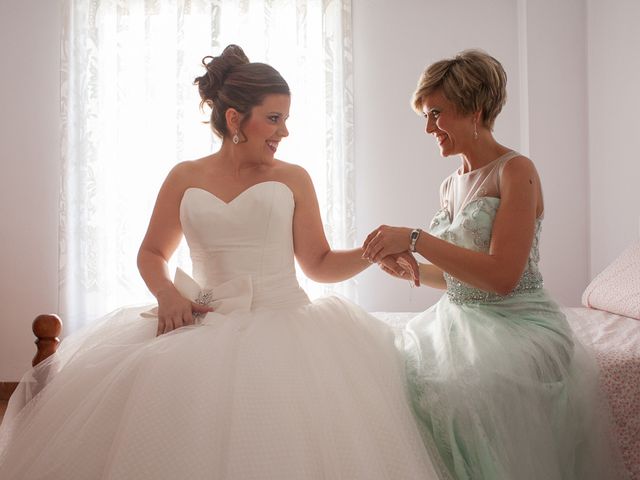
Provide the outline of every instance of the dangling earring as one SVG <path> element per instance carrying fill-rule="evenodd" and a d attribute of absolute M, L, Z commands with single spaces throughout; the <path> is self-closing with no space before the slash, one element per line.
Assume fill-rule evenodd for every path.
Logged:
<path fill-rule="evenodd" d="M 236 129 L 236 131 L 232 138 L 233 143 L 236 145 L 238 144 L 240 140 L 238 135 L 238 131 Z"/>
<path fill-rule="evenodd" d="M 477 122 L 474 122 L 474 131 L 473 136 L 474 140 L 477 140 L 478 138 L 477 126 Z"/>

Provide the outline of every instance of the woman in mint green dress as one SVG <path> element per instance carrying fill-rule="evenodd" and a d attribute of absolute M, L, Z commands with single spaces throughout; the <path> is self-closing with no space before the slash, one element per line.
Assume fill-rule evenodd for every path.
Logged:
<path fill-rule="evenodd" d="M 460 480 L 595 480 L 618 478 L 607 428 L 607 413 L 599 394 L 597 364 L 576 340 L 564 315 L 543 289 L 538 246 L 544 207 L 540 180 L 532 160 L 495 141 L 491 127 L 506 100 L 506 75 L 499 61 L 481 51 L 469 50 L 429 66 L 421 76 L 412 104 L 426 118 L 426 132 L 435 137 L 443 157 L 458 155 L 463 164 L 440 185 L 441 206 L 427 230 L 382 226 L 371 233 L 365 243 L 365 256 L 393 275 L 399 265 L 406 267 L 405 278 L 413 273 L 415 283 L 447 290 L 439 302 L 410 321 L 403 336 L 413 408 L 425 442 L 439 468 L 442 477 Z M 412 252 L 420 254 L 430 263 L 416 265 Z"/>

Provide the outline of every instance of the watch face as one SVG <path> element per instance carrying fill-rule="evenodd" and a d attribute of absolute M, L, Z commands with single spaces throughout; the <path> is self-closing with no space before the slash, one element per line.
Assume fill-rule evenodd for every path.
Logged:
<path fill-rule="evenodd" d="M 420 234 L 420 229 L 416 229 L 411 231 L 410 238 L 410 251 L 415 253 L 416 249 L 415 251 L 416 244 Z"/>

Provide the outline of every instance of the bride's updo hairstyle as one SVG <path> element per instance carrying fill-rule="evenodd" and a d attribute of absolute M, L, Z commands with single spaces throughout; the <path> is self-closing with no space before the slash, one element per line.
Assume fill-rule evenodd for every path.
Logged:
<path fill-rule="evenodd" d="M 412 100 L 412 106 L 417 113 L 422 114 L 423 103 L 426 96 L 440 90 L 448 100 L 454 104 L 460 113 L 467 115 L 480 110 L 482 114 L 481 121 L 487 128 L 492 129 L 496 118 L 500 112 L 506 101 L 506 91 L 507 75 L 500 62 L 482 50 L 473 49 L 460 52 L 453 58 L 441 60 L 432 64 L 422 73 Z"/>
<path fill-rule="evenodd" d="M 279 72 L 269 65 L 262 63 L 250 63 L 242 48 L 233 44 L 226 47 L 220 56 L 215 57 L 209 56 L 203 58 L 202 63 L 208 72 L 194 80 L 194 84 L 198 85 L 199 93 L 202 100 L 200 104 L 201 108 L 206 104 L 212 109 L 210 121 L 212 130 L 222 139 L 232 132 L 228 132 L 225 115 L 228 108 L 233 108 L 243 115 L 241 125 L 249 119 L 253 107 L 262 104 L 266 96 L 270 94 L 283 94 L 290 95 L 290 88 Z"/>

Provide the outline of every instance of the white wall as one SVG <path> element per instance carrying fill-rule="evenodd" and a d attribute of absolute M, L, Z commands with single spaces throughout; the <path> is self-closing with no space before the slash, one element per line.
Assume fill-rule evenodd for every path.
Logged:
<path fill-rule="evenodd" d="M 436 2 L 432 0 L 353 0 L 358 230 L 360 240 L 379 223 L 426 226 L 438 205 L 437 192 L 441 180 L 457 166 L 454 159 L 441 159 L 432 139 L 423 133 L 423 121 L 409 109 L 409 99 L 421 70 L 429 63 L 468 47 L 482 47 L 503 61 L 509 75 L 509 101 L 496 126 L 496 136 L 505 143 L 532 156 L 544 181 L 547 209 L 542 241 L 543 271 L 548 288 L 564 304 L 575 305 L 591 274 L 596 273 L 637 235 L 639 214 L 633 189 L 640 178 L 640 166 L 633 147 L 640 125 L 636 115 L 640 106 L 640 60 L 635 51 L 640 35 L 634 25 L 640 16 L 640 6 L 633 0 L 610 3 L 603 0 L 501 0 Z M 59 70 L 60 0 L 3 0 L 0 4 L 0 50 L 4 65 L 0 83 L 2 114 L 0 129 L 1 160 L 0 217 L 2 238 L 0 292 L 0 381 L 16 381 L 28 366 L 33 352 L 30 323 L 35 314 L 57 310 L 57 223 L 59 175 Z M 422 310 L 436 300 L 439 294 L 428 289 L 412 289 L 372 268 L 359 278 L 360 303 L 369 310 Z"/>
<path fill-rule="evenodd" d="M 495 134 L 499 141 L 530 156 L 536 162 L 544 185 L 546 208 L 541 246 L 542 268 L 547 288 L 564 304 L 576 305 L 587 282 L 588 214 L 587 208 L 585 7 L 583 0 L 568 0 L 560 3 L 550 0 L 488 0 L 477 2 L 354 0 L 355 149 L 357 178 L 357 229 L 361 239 L 380 223 L 425 227 L 438 207 L 438 190 L 441 180 L 459 165 L 459 158 L 440 158 L 435 141 L 423 133 L 424 121 L 409 109 L 409 100 L 421 71 L 430 63 L 466 48 L 483 48 L 502 62 L 508 74 L 508 103 L 496 122 Z M 425 288 L 412 290 L 406 283 L 385 277 L 378 269 L 370 269 L 359 278 L 359 302 L 369 310 L 422 310 L 437 299 L 441 293 Z"/>
<path fill-rule="evenodd" d="M 523 10 L 526 20 L 526 42 L 530 157 L 536 162 L 543 184 L 545 199 L 545 209 L 541 245 L 541 268 L 547 288 L 562 305 L 579 305 L 582 292 L 588 283 L 588 200 L 586 34 L 586 9 L 584 0 L 528 0 Z"/>
<path fill-rule="evenodd" d="M 0 381 L 16 381 L 28 366 L 35 351 L 30 325 L 36 314 L 57 311 L 58 207 L 60 149 L 59 142 L 60 1 L 28 0 L 1 0 L 0 5 L 0 57 L 2 61 L 2 74 L 0 78 L 0 103 L 2 110 L 0 121 L 0 205 L 1 239 L 0 262 L 2 274 L 0 278 Z"/>
<path fill-rule="evenodd" d="M 640 220 L 640 201 L 638 195 L 640 180 L 640 156 L 638 145 L 640 134 L 640 55 L 637 50 L 640 45 L 640 3 L 635 0 L 619 0 L 611 3 L 601 0 L 588 0 L 588 13 L 589 141 L 590 191 L 590 264 L 592 276 L 598 273 L 637 237 Z"/>

